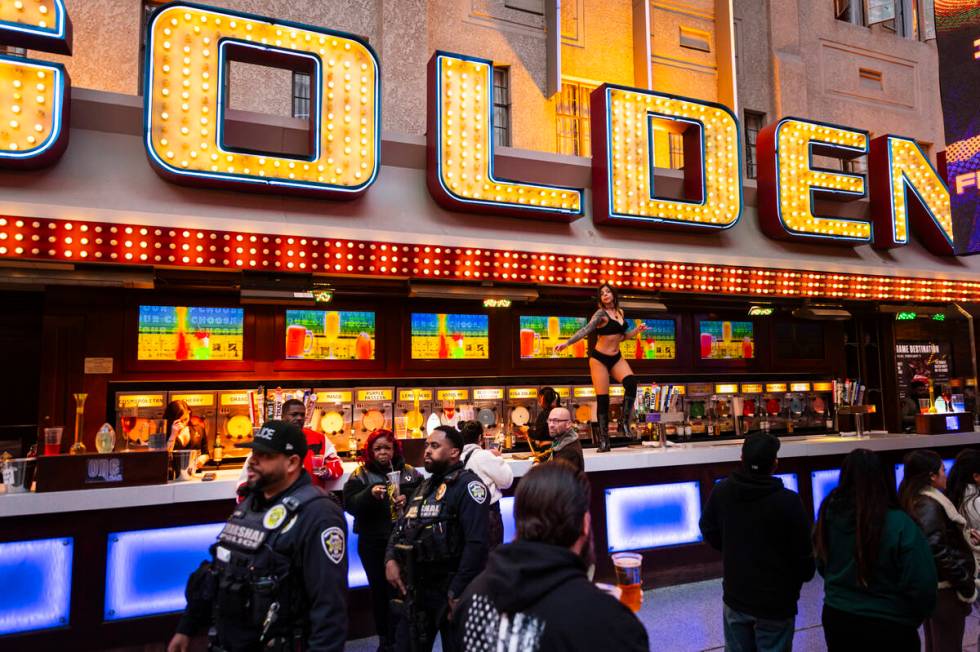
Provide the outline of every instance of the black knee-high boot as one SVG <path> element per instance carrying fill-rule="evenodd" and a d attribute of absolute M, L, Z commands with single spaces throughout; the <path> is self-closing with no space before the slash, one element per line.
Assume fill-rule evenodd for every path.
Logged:
<path fill-rule="evenodd" d="M 609 433 L 609 398 L 608 394 L 596 395 L 597 403 L 598 439 L 598 443 L 597 452 L 607 452 L 610 450 Z"/>
<path fill-rule="evenodd" d="M 634 411 L 637 389 L 637 382 L 635 376 L 631 375 L 624 377 L 622 383 L 624 389 L 624 401 L 622 411 L 622 415 L 618 423 L 617 431 L 620 435 L 630 437 L 632 436 L 632 418 Z"/>

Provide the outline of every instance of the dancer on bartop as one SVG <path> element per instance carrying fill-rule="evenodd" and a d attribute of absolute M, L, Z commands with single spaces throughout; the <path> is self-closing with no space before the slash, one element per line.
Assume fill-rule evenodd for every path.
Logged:
<path fill-rule="evenodd" d="M 629 328 L 623 312 L 619 306 L 617 293 L 609 283 L 604 283 L 598 289 L 597 298 L 598 308 L 586 325 L 565 342 L 557 345 L 554 349 L 559 352 L 594 332 L 598 335 L 594 348 L 589 352 L 589 368 L 597 403 L 597 417 L 599 432 L 599 452 L 609 451 L 608 423 L 609 419 L 609 391 L 610 377 L 623 385 L 625 391 L 622 417 L 619 422 L 619 432 L 626 435 L 630 434 L 631 420 L 637 389 L 637 381 L 628 363 L 622 356 L 619 348 L 622 341 L 646 330 L 646 324 L 640 320 L 634 328 Z"/>

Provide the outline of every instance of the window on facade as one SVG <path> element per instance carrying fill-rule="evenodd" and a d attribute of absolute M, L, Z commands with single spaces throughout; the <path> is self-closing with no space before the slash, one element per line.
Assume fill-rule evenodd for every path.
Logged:
<path fill-rule="evenodd" d="M 577 82 L 563 81 L 557 107 L 557 129 L 558 153 L 589 157 L 591 155 L 590 132 L 590 95 L 595 86 Z"/>
<path fill-rule="evenodd" d="M 884 29 L 892 32 L 901 37 L 917 40 L 919 39 L 919 13 L 918 0 L 876 0 L 888 4 L 889 15 L 893 12 L 894 17 L 881 23 Z"/>
<path fill-rule="evenodd" d="M 20 47 L 5 45 L 0 45 L 0 54 L 17 57 L 23 58 L 27 56 L 27 49 Z"/>
<path fill-rule="evenodd" d="M 745 110 L 744 115 L 745 145 L 746 178 L 757 178 L 758 171 L 757 152 L 757 140 L 759 131 L 763 128 L 765 117 L 764 113 L 749 110 Z"/>
<path fill-rule="evenodd" d="M 140 97 L 143 93 L 146 60 L 147 36 L 147 27 L 151 16 L 154 10 L 163 4 L 165 0 L 143 0 L 141 8 L 139 38 L 138 81 L 138 87 L 137 92 Z"/>
<path fill-rule="evenodd" d="M 495 67 L 493 71 L 493 133 L 495 146 L 510 146 L 511 142 L 510 119 L 510 109 L 509 69 L 505 67 Z"/>
<path fill-rule="evenodd" d="M 305 73 L 293 72 L 292 77 L 292 114 L 293 118 L 309 119 L 310 115 L 310 102 L 311 96 L 310 92 L 311 80 L 310 75 Z"/>
<path fill-rule="evenodd" d="M 866 25 L 864 0 L 833 0 L 836 19 L 841 21 L 863 26 Z"/>

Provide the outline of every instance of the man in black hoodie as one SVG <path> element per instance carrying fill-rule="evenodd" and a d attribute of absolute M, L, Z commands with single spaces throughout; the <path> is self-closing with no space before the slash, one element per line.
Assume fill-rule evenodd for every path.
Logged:
<path fill-rule="evenodd" d="M 735 652 L 754 650 L 761 652 L 791 651 L 800 587 L 814 576 L 815 567 L 810 538 L 810 524 L 798 495 L 783 487 L 781 480 L 772 476 L 780 443 L 776 437 L 766 433 L 758 433 L 746 437 L 742 449 L 742 468 L 718 484 L 712 492 L 700 521 L 701 532 L 709 544 L 722 552 L 724 569 L 723 591 L 726 649 Z"/>
<path fill-rule="evenodd" d="M 645 629 L 629 609 L 589 582 L 585 569 L 592 552 L 591 518 L 589 512 L 590 491 L 587 477 L 564 461 L 554 461 L 532 468 L 517 486 L 515 506 L 517 541 L 499 547 L 491 554 L 487 567 L 467 588 L 453 616 L 454 636 L 458 649 L 468 652 L 494 652 L 499 649 L 527 652 L 615 650 L 619 652 L 649 651 L 648 637 Z"/>

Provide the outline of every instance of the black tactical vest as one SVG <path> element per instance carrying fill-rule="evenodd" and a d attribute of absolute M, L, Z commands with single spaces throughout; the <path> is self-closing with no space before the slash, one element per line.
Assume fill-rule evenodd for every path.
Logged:
<path fill-rule="evenodd" d="M 403 542 L 414 546 L 416 559 L 421 571 L 439 574 L 450 571 L 456 564 L 462 552 L 464 539 L 456 511 L 454 486 L 464 469 L 460 467 L 441 478 L 427 478 L 406 506 Z"/>
<path fill-rule="evenodd" d="M 305 638 L 308 627 L 308 607 L 303 588 L 303 578 L 292 574 L 291 560 L 277 544 L 281 536 L 296 525 L 304 506 L 315 500 L 328 498 L 314 485 L 304 485 L 263 511 L 251 509 L 255 495 L 249 496 L 234 512 L 219 535 L 217 543 L 212 546 L 213 566 L 216 582 L 214 616 L 219 642 L 231 637 L 222 635 L 223 628 L 232 628 L 236 631 L 235 639 L 241 640 L 243 632 L 248 638 L 254 631 L 254 640 L 264 642 L 276 639 Z"/>

